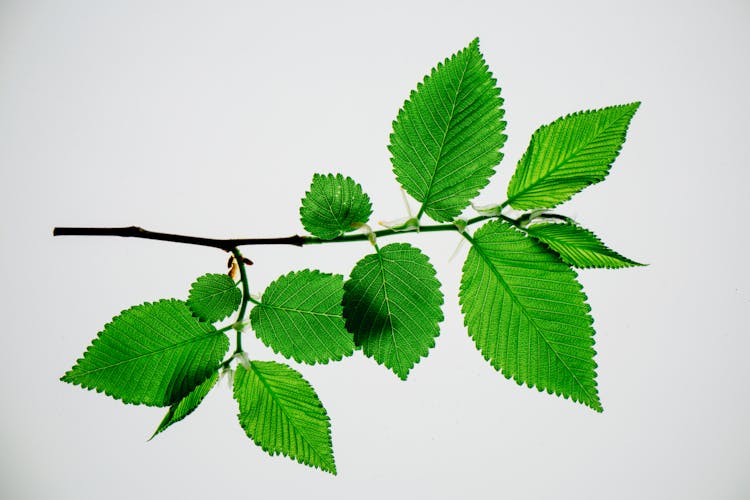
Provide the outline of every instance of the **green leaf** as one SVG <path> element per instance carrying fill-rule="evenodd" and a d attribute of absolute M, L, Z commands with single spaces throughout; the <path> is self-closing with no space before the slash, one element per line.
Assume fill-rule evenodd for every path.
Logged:
<path fill-rule="evenodd" d="M 394 122 L 389 147 L 393 169 L 398 181 L 409 194 L 422 204 L 419 214 L 425 213 L 437 221 L 452 221 L 488 183 L 502 157 L 500 150 L 507 138 L 503 133 L 506 123 L 502 120 L 504 113 L 500 91 L 479 50 L 477 38 L 469 46 L 437 65 L 411 93 Z"/>
<path fill-rule="evenodd" d="M 315 391 L 299 373 L 286 365 L 274 362 L 251 361 L 247 367 L 238 364 L 234 381 L 234 396 L 239 404 L 239 421 L 248 436 L 259 446 L 270 455 L 283 454 L 303 464 L 336 474 L 336 468 L 333 455 L 329 418 Z"/>
<path fill-rule="evenodd" d="M 297 272 L 292 272 L 279 278 L 266 288 L 261 303 L 251 310 L 251 323 L 259 338 L 276 352 L 300 362 L 311 363 L 338 360 L 353 353 L 354 343 L 352 336 L 346 329 L 342 315 L 343 276 L 322 273 L 318 271 L 305 270 Z"/>
<path fill-rule="evenodd" d="M 242 298 L 242 293 L 232 278 L 225 274 L 205 274 L 197 279 L 192 285 L 187 302 L 188 306 L 195 315 L 204 320 L 212 323 L 222 320 L 238 309 Z"/>
<path fill-rule="evenodd" d="M 334 175 L 314 174 L 310 189 L 302 200 L 300 211 L 301 221 L 305 229 L 313 235 L 326 240 L 333 239 L 345 233 L 356 229 L 367 222 L 372 212 L 372 208 L 369 196 L 364 193 L 361 186 L 349 177 L 344 177 L 340 174 Z"/>
<path fill-rule="evenodd" d="M 216 370 L 229 345 L 228 338 L 209 324 L 198 320 L 184 302 L 172 299 L 135 306 L 125 311 L 111 321 L 91 344 L 76 365 L 62 377 L 63 381 L 101 392 L 127 403 L 155 406 L 169 406 L 181 400 Z"/>
<path fill-rule="evenodd" d="M 460 301 L 470 335 L 485 358 L 508 378 L 512 377 L 518 382 L 583 403 L 597 411 L 602 411 L 596 389 L 592 320 L 581 285 L 576 281 L 576 273 L 540 244 L 504 222 L 492 221 L 480 228 L 471 239 L 472 247 L 464 264 L 460 293 Z"/>
<path fill-rule="evenodd" d="M 535 224 L 525 228 L 526 232 L 549 247 L 560 256 L 562 260 L 573 267 L 584 268 L 619 268 L 643 265 L 625 257 L 607 247 L 590 231 L 572 222 L 566 223 L 551 223 Z"/>
<path fill-rule="evenodd" d="M 558 119 L 551 124 L 540 127 L 532 136 L 529 146 L 519 162 L 508 187 L 508 199 L 506 203 L 516 209 L 551 208 L 569 199 L 575 194 L 590 185 L 602 181 L 606 177 L 624 142 L 629 124 L 640 103 L 634 103 L 609 107 L 597 110 L 578 112 Z"/>
<path fill-rule="evenodd" d="M 402 379 L 406 379 L 411 368 L 433 347 L 439 331 L 438 323 L 444 319 L 441 309 L 443 298 L 435 271 L 428 259 L 420 250 L 405 243 L 393 243 L 378 250 L 375 254 L 367 255 L 357 263 L 344 287 L 344 314 L 347 329 L 354 334 L 355 343 L 362 347 L 364 354 L 391 369 Z"/>
<path fill-rule="evenodd" d="M 182 420 L 193 412 L 199 405 L 218 381 L 218 372 L 215 372 L 186 396 L 170 407 L 165 416 L 150 439 L 152 439 L 173 424 Z"/>

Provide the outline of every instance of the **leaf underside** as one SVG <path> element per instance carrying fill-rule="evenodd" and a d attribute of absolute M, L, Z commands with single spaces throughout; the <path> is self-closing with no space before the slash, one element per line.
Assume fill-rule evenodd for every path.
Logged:
<path fill-rule="evenodd" d="M 506 140 L 500 91 L 479 50 L 477 38 L 469 46 L 437 65 L 411 93 L 394 122 L 389 147 L 393 169 L 398 181 L 409 194 L 423 204 L 420 210 L 436 221 L 452 221 L 489 181 L 502 157 L 500 150 Z"/>
<path fill-rule="evenodd" d="M 332 360 L 338 360 L 353 353 L 354 345 L 352 334 L 346 330 L 342 314 L 343 282 L 342 276 L 323 273 L 316 271 L 304 270 L 297 272 L 292 272 L 279 278 L 265 289 L 260 305 L 255 306 L 251 312 L 251 323 L 259 338 L 276 352 L 300 362 L 312 364 Z"/>
<path fill-rule="evenodd" d="M 485 358 L 508 378 L 512 377 L 519 383 L 581 402 L 597 411 L 602 411 L 596 389 L 592 320 L 581 285 L 577 282 L 575 272 L 540 244 L 504 222 L 492 221 L 477 230 L 472 240 L 472 247 L 464 264 L 460 292 L 460 300 L 469 334 Z"/>
<path fill-rule="evenodd" d="M 192 413 L 201 403 L 210 391 L 216 384 L 218 380 L 218 372 L 215 372 L 186 396 L 179 401 L 171 406 L 156 430 L 150 439 L 152 439 L 158 434 L 162 432 L 175 423 L 180 421 Z"/>
<path fill-rule="evenodd" d="M 303 464 L 337 474 L 333 454 L 329 419 L 323 406 L 310 384 L 297 372 L 286 365 L 274 362 L 251 361 L 248 366 L 237 365 L 234 383 L 234 397 L 238 401 L 240 411 L 238 416 L 240 424 L 250 438 L 265 451 L 271 455 L 283 454 Z"/>
<path fill-rule="evenodd" d="M 606 177 L 624 142 L 629 124 L 640 103 L 634 103 L 575 113 L 558 119 L 550 124 L 540 127 L 532 136 L 529 146 L 519 162 L 508 187 L 508 204 L 516 209 L 552 208 L 567 200 L 587 186 L 600 182 Z"/>
<path fill-rule="evenodd" d="M 127 403 L 155 406 L 169 406 L 179 401 L 205 380 L 218 366 L 229 345 L 228 337 L 194 316 L 185 303 L 174 299 L 170 299 L 136 306 L 124 311 L 110 322 L 92 343 L 73 368 L 64 375 L 61 380 L 106 394 Z"/>
<path fill-rule="evenodd" d="M 625 257 L 605 246 L 594 233 L 572 222 L 566 223 L 547 223 L 531 225 L 525 229 L 528 234 L 545 244 L 552 250 L 557 253 L 564 262 L 574 267 L 581 268 L 618 268 L 638 266 L 644 265 Z"/>
<path fill-rule="evenodd" d="M 443 319 L 441 308 L 443 297 L 434 269 L 427 258 L 420 250 L 405 243 L 394 243 L 379 249 L 375 254 L 367 255 L 357 263 L 344 287 L 345 291 L 343 302 L 347 329 L 354 334 L 355 343 L 362 348 L 364 354 L 391 369 L 402 379 L 406 379 L 410 370 L 435 345 L 435 338 L 439 333 L 438 325 Z"/>
<path fill-rule="evenodd" d="M 313 235 L 326 240 L 333 239 L 345 233 L 353 230 L 367 223 L 372 212 L 370 197 L 364 193 L 361 186 L 349 177 L 345 177 L 340 174 L 334 175 L 314 174 L 311 186 L 302 201 L 300 211 L 301 221 L 305 229 Z"/>
<path fill-rule="evenodd" d="M 242 293 L 232 278 L 225 274 L 211 274 L 202 275 L 192 284 L 187 304 L 193 313 L 200 318 L 211 323 L 222 320 L 238 309 L 242 298 Z"/>

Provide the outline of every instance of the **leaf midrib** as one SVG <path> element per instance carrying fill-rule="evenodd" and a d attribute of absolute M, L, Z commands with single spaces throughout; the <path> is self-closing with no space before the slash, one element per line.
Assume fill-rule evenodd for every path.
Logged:
<path fill-rule="evenodd" d="M 376 254 L 378 259 L 383 286 L 384 299 L 387 311 L 388 324 L 394 348 L 397 366 L 399 367 L 399 371 L 401 371 L 402 367 L 398 346 L 398 343 L 396 342 L 395 329 L 392 322 L 392 316 L 389 297 L 388 298 L 387 281 L 385 274 L 385 267 L 382 255 L 380 249 L 376 247 Z M 397 376 L 401 377 L 400 372 Z"/>
<path fill-rule="evenodd" d="M 212 288 L 219 291 L 207 293 L 202 298 L 198 299 L 191 299 L 192 302 L 207 302 L 219 296 L 225 295 L 232 291 L 232 290 L 236 289 L 236 284 L 233 285 L 235 286 L 223 288 Z"/>
<path fill-rule="evenodd" d="M 334 318 L 339 318 L 343 316 L 332 313 L 326 313 L 311 311 L 289 307 L 280 306 L 272 304 L 265 303 L 261 303 L 258 307 L 265 307 L 271 309 L 275 309 L 284 311 L 289 312 L 293 312 L 301 314 L 307 314 L 316 316 L 320 316 Z"/>
<path fill-rule="evenodd" d="M 417 215 L 417 219 L 421 218 L 421 216 L 425 211 L 425 207 L 429 201 L 431 193 L 440 163 L 443 149 L 445 145 L 445 141 L 451 126 L 452 121 L 454 117 L 456 106 L 463 82 L 470 63 L 471 54 L 467 54 L 466 61 L 459 79 L 457 88 L 451 104 L 451 109 L 443 135 L 439 147 L 430 178 L 430 182 L 426 193 L 424 199 L 425 200 L 420 208 Z"/>
<path fill-rule="evenodd" d="M 208 334 L 204 337 L 196 337 L 179 342 L 144 354 L 123 360 L 113 364 L 91 370 L 81 371 L 77 371 L 73 374 L 77 376 L 83 376 L 102 371 L 103 370 L 113 369 L 121 365 L 139 360 L 140 359 L 162 353 L 166 351 L 176 349 L 185 345 L 202 341 L 221 334 L 224 333 L 217 330 L 206 332 Z"/>

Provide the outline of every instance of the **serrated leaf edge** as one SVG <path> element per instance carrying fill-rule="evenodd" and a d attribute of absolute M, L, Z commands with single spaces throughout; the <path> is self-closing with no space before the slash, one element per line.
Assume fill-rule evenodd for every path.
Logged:
<path fill-rule="evenodd" d="M 466 47 L 445 58 L 430 70 L 417 84 L 416 88 L 410 91 L 409 96 L 400 108 L 395 119 L 392 123 L 393 132 L 389 136 L 389 144 L 387 148 L 391 154 L 392 170 L 402 188 L 404 184 L 396 170 L 397 166 L 394 162 L 393 142 L 397 135 L 395 129 L 405 120 L 407 108 L 413 105 L 415 96 L 434 75 L 448 64 L 462 55 L 466 52 L 474 51 L 481 61 L 483 69 L 488 75 L 493 84 L 493 88 L 497 89 L 497 96 L 500 106 L 505 102 L 497 86 L 497 80 L 489 68 L 483 55 L 479 49 L 479 38 L 475 37 Z M 507 135 L 502 133 L 505 129 L 506 122 L 501 119 L 502 127 L 501 134 L 502 140 L 497 152 L 499 156 L 495 165 L 488 167 L 488 174 L 477 187 L 474 194 L 458 212 L 447 216 L 435 217 L 439 213 L 446 213 L 449 209 L 427 206 L 427 202 L 432 191 L 439 161 L 435 163 L 425 195 L 418 197 L 412 193 L 408 193 L 421 204 L 418 214 L 425 213 L 438 222 L 447 222 L 458 216 L 470 203 L 489 183 L 492 176 L 496 173 L 495 167 L 500 164 L 505 155 L 500 150 L 507 140 Z M 449 125 L 445 131 L 440 148 L 442 152 Z M 505 111 L 501 106 L 501 113 L 500 118 L 504 117 Z M 468 65 L 468 60 L 463 70 L 464 75 Z M 449 122 L 454 118 L 452 112 Z M 434 212 L 429 214 L 428 210 Z"/>
<path fill-rule="evenodd" d="M 152 302 L 144 302 L 123 310 L 109 321 L 105 325 L 97 334 L 86 349 L 81 357 L 78 358 L 72 368 L 66 372 L 59 380 L 84 389 L 108 396 L 125 404 L 140 405 L 163 408 L 171 405 L 160 405 L 135 401 L 129 398 L 121 398 L 114 395 L 111 391 L 93 386 L 77 381 L 71 379 L 74 370 L 90 351 L 100 340 L 100 335 L 118 318 L 125 312 L 135 307 L 142 306 L 153 305 L 164 302 L 179 302 L 185 304 L 185 302 L 177 299 L 162 299 Z M 205 333 L 210 336 L 218 336 L 225 335 L 206 322 L 200 321 L 193 316 L 199 323 L 205 325 L 211 329 Z M 151 352 L 149 355 L 194 342 L 188 340 L 170 346 L 160 350 Z M 122 364 L 125 362 L 121 362 L 111 366 L 83 372 L 84 375 Z M 131 358 L 129 361 L 148 356 L 146 354 L 135 358 Z M 228 349 L 229 343 L 227 339 L 225 353 Z"/>
<path fill-rule="evenodd" d="M 510 292 L 507 284 L 498 271 L 494 267 L 488 258 L 474 243 L 473 239 L 469 239 L 472 245 L 472 249 L 475 249 L 487 266 L 502 285 L 506 293 L 523 313 L 529 323 L 534 325 L 535 329 L 557 358 L 575 380 L 576 384 L 591 398 L 591 402 L 581 401 L 572 396 L 547 388 L 539 387 L 517 379 L 513 374 L 509 373 L 502 367 L 498 368 L 493 365 L 491 356 L 486 355 L 481 349 L 477 349 L 484 358 L 492 367 L 501 372 L 506 379 L 513 379 L 517 384 L 521 386 L 525 385 L 529 388 L 534 388 L 541 392 L 546 392 L 587 406 L 599 413 L 603 411 L 597 390 L 598 384 L 596 380 L 596 369 L 598 366 L 593 357 L 597 354 L 595 348 L 591 346 L 592 352 L 592 360 L 594 375 L 592 379 L 592 384 L 595 392 L 592 398 L 587 387 L 581 383 L 572 371 L 568 367 L 564 360 L 560 358 L 558 353 L 540 331 L 541 330 L 527 314 L 526 309 L 523 305 L 519 303 L 514 293 Z M 587 312 L 591 312 L 591 308 L 587 301 L 588 298 L 579 282 L 580 292 L 583 297 Z M 469 328 L 468 321 L 462 306 L 462 312 L 464 315 L 464 325 Z M 589 327 L 592 329 L 592 337 L 595 332 L 593 328 L 593 319 L 589 316 L 591 319 Z M 459 302 L 462 302 L 461 293 L 463 286 L 461 286 L 459 292 Z M 518 231 L 526 238 L 531 238 L 526 233 Z M 571 268 L 574 278 L 577 278 L 577 273 Z M 507 224 L 503 222 L 497 222 L 501 224 Z"/>
<path fill-rule="evenodd" d="M 592 265 L 582 266 L 572 262 L 545 241 L 539 238 L 531 232 L 525 231 L 529 236 L 533 238 L 550 251 L 559 257 L 563 262 L 576 269 L 620 269 L 634 267 L 645 267 L 649 264 L 640 263 L 626 257 L 608 246 L 592 231 L 574 222 L 563 222 L 555 225 L 569 225 L 586 232 L 605 249 L 612 255 L 603 254 L 597 251 L 589 249 L 589 251 L 598 255 L 603 255 L 615 260 L 619 260 L 624 264 L 620 266 Z M 533 224 L 529 226 L 530 229 L 537 225 L 543 224 Z M 544 223 L 547 224 L 556 224 L 554 223 Z"/>
<path fill-rule="evenodd" d="M 387 365 L 385 361 L 380 361 L 373 355 L 365 353 L 363 346 L 359 345 L 355 343 L 355 349 L 361 351 L 363 355 L 373 360 L 379 365 L 384 367 L 395 374 L 401 381 L 406 381 L 411 372 L 421 361 L 429 356 L 430 350 L 436 346 L 436 341 L 440 334 L 439 324 L 444 321 L 444 315 L 441 307 L 444 303 L 444 295 L 440 289 L 441 283 L 437 279 L 435 270 L 428 256 L 418 248 L 408 243 L 403 242 L 401 243 L 392 243 L 382 248 L 376 249 L 376 253 L 367 255 L 355 264 L 355 268 L 359 263 L 368 257 L 376 256 L 381 261 L 379 274 L 382 278 L 384 288 L 385 286 L 385 279 L 383 272 L 382 258 L 380 251 L 388 247 L 398 246 L 416 249 L 425 259 L 432 271 L 432 277 L 437 281 L 440 294 L 440 301 L 437 305 L 440 313 L 440 317 L 436 322 L 438 326 L 438 330 L 436 334 L 429 339 L 429 346 L 427 346 L 427 353 L 418 357 L 406 370 L 403 375 L 397 372 L 395 368 Z M 390 305 L 388 318 L 390 322 Z M 398 353 L 395 357 L 399 358 Z M 346 287 L 346 281 L 344 286 Z"/>
<path fill-rule="evenodd" d="M 237 416 L 241 426 L 251 440 L 265 452 L 271 456 L 283 456 L 298 462 L 303 465 L 314 468 L 337 475 L 335 460 L 333 453 L 332 436 L 330 418 L 320 399 L 311 384 L 296 370 L 283 363 L 269 362 L 281 365 L 295 372 L 308 387 L 314 395 L 326 419 L 328 434 L 328 445 L 331 450 L 331 454 L 330 469 L 325 468 L 315 464 L 305 462 L 302 458 L 297 457 L 293 457 L 282 451 L 272 450 L 265 445 L 257 442 L 255 438 L 247 433 L 241 423 L 242 412 L 238 412 Z M 238 369 L 242 369 L 246 370 L 251 369 L 263 384 L 270 396 L 281 408 L 284 405 L 279 405 L 277 397 L 274 391 L 271 391 L 264 378 L 254 367 L 255 361 L 249 361 L 249 368 L 238 366 Z M 315 450 L 315 454 L 320 458 L 322 463 L 326 462 L 315 447 L 312 446 L 302 433 L 297 432 L 300 438 L 307 443 L 311 450 Z M 289 421 L 289 425 L 293 427 L 297 430 L 297 426 L 293 425 L 291 420 L 285 414 L 285 418 Z M 235 376 L 235 384 L 237 379 Z"/>
<path fill-rule="evenodd" d="M 332 240 L 348 232 L 356 230 L 359 226 L 352 225 L 351 228 L 344 230 L 339 229 L 338 234 L 330 237 L 317 234 L 308 227 L 304 221 L 305 217 L 304 210 L 308 208 L 310 202 L 309 197 L 312 193 L 312 187 L 318 179 L 325 179 L 344 182 L 351 181 L 356 189 L 358 189 L 368 207 L 368 211 L 367 220 L 363 221 L 354 221 L 358 223 L 366 224 L 372 215 L 372 202 L 369 196 L 364 190 L 360 183 L 349 176 L 345 176 L 339 172 L 335 174 L 331 173 L 326 174 L 314 173 L 309 190 L 305 191 L 305 195 L 303 196 L 299 210 L 300 221 L 305 229 L 311 234 L 323 240 Z"/>
<path fill-rule="evenodd" d="M 165 431 L 173 425 L 183 420 L 193 413 L 197 409 L 208 394 L 216 385 L 218 381 L 218 372 L 212 372 L 204 381 L 195 386 L 193 390 L 185 396 L 179 401 L 171 405 L 157 428 L 148 440 L 149 441 L 153 440 L 157 435 Z M 195 394 L 205 384 L 212 379 L 214 379 L 211 385 L 206 392 L 200 399 L 194 407 L 181 417 L 175 420 L 171 420 L 181 403 Z"/>
<path fill-rule="evenodd" d="M 613 165 L 620 153 L 624 144 L 630 126 L 630 122 L 641 105 L 641 101 L 634 101 L 629 103 L 607 106 L 600 108 L 576 111 L 562 116 L 547 124 L 541 126 L 533 132 L 529 145 L 519 161 L 515 171 L 508 184 L 508 197 L 505 203 L 515 209 L 523 210 L 533 208 L 543 208 L 550 209 L 558 206 L 570 200 L 574 196 L 579 193 L 585 188 L 603 181 L 608 175 Z M 521 192 L 511 196 L 509 191 L 518 172 L 518 167 L 523 162 L 526 155 L 532 151 L 535 137 L 545 129 L 557 124 L 562 121 L 581 115 L 593 113 L 611 109 L 630 108 L 634 108 L 631 114 L 630 119 L 623 130 L 621 140 L 612 160 L 607 165 L 601 176 L 601 178 L 590 183 L 579 190 L 570 194 L 565 198 L 555 203 L 543 206 L 531 207 L 514 205 L 513 201 L 519 197 L 519 195 L 529 190 L 529 185 Z M 617 122 L 622 117 L 617 117 L 609 126 Z M 562 165 L 558 165 L 549 172 L 559 169 Z M 574 154 L 566 159 L 566 164 Z"/>
<path fill-rule="evenodd" d="M 219 276 L 227 276 L 219 273 L 207 273 L 197 278 L 192 284 L 188 293 L 188 298 L 185 302 L 195 318 L 196 317 L 201 321 L 210 323 L 214 323 L 222 321 L 228 317 L 234 312 L 238 310 L 242 299 L 242 291 L 237 287 L 237 283 L 232 280 L 234 284 L 234 288 L 239 293 L 234 295 L 238 297 L 236 305 L 232 311 L 220 318 L 213 320 L 210 318 L 206 318 L 202 316 L 195 310 L 194 305 L 196 301 L 193 298 L 193 294 L 195 287 L 201 279 L 214 275 Z M 226 293 L 231 289 L 227 288 L 225 289 L 219 289 L 222 291 L 209 295 L 212 297 Z"/>
<path fill-rule="evenodd" d="M 287 359 L 292 359 L 296 362 L 308 365 L 325 365 L 332 361 L 337 362 L 352 355 L 356 349 L 356 344 L 352 350 L 345 354 L 322 359 L 311 363 L 301 359 L 296 356 L 287 356 L 263 339 L 256 330 L 256 336 L 265 346 L 270 348 L 275 353 L 282 356 Z M 344 282 L 343 275 L 334 273 L 327 273 L 312 269 L 303 269 L 298 271 L 291 271 L 277 278 L 266 287 L 266 291 L 277 284 L 280 281 L 293 275 L 299 275 L 304 273 L 329 277 L 336 277 L 342 279 L 342 291 Z M 265 307 L 286 310 L 292 310 L 268 305 L 265 301 L 265 290 L 259 305 L 257 303 L 250 312 L 251 318 L 254 310 L 259 307 Z M 343 306 L 341 307 L 342 314 L 336 317 L 341 318 L 343 331 L 347 331 L 345 325 L 345 321 L 343 317 Z M 327 317 L 333 317 L 336 315 L 328 315 L 295 310 L 295 312 L 303 312 L 307 314 L 315 314 Z"/>

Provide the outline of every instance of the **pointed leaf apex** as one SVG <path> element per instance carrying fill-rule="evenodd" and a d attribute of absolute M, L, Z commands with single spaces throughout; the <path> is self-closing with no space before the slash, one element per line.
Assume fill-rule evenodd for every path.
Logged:
<path fill-rule="evenodd" d="M 62 377 L 62 381 L 100 392 L 129 404 L 143 404 L 151 406 L 169 406 L 183 398 L 216 369 L 229 346 L 228 338 L 209 324 L 198 320 L 184 302 L 172 299 L 166 299 L 153 303 L 144 303 L 123 311 L 104 327 L 72 369 Z M 139 373 L 137 383 L 132 382 L 133 373 Z M 199 358 L 196 353 L 203 353 Z"/>
<path fill-rule="evenodd" d="M 527 233 L 548 247 L 570 266 L 581 268 L 622 268 L 640 266 L 644 265 L 625 257 L 609 248 L 592 232 L 572 222 L 566 223 L 549 223 L 535 224 L 526 228 Z"/>
<path fill-rule="evenodd" d="M 508 186 L 508 204 L 518 210 L 552 208 L 566 201 L 588 186 L 603 181 L 607 176 L 625 141 L 630 121 L 641 103 L 635 102 L 592 110 L 576 112 L 559 118 L 535 131 L 526 151 L 520 160 Z"/>
<path fill-rule="evenodd" d="M 573 270 L 531 238 L 504 222 L 492 220 L 477 230 L 471 240 L 472 246 L 464 265 L 459 298 L 469 334 L 484 357 L 506 377 L 512 377 L 519 384 L 537 388 L 584 404 L 596 411 L 601 410 L 597 389 L 594 356 L 594 332 L 586 298 Z"/>
<path fill-rule="evenodd" d="M 248 367 L 237 366 L 233 391 L 234 397 L 239 404 L 239 421 L 248 436 L 265 451 L 271 455 L 283 454 L 303 464 L 320 469 L 335 475 L 336 469 L 333 453 L 329 416 L 311 385 L 295 370 L 286 365 L 270 361 L 251 361 Z"/>
<path fill-rule="evenodd" d="M 458 216 L 488 183 L 502 157 L 501 150 L 506 138 L 503 132 L 505 128 L 503 102 L 497 83 L 478 48 L 478 37 L 465 47 L 435 66 L 410 94 L 397 116 L 390 139 L 391 162 L 397 179 L 406 192 L 422 204 L 417 217 L 425 214 L 438 222 L 449 222 Z"/>
<path fill-rule="evenodd" d="M 178 402 L 171 406 L 156 430 L 148 440 L 149 441 L 175 423 L 182 420 L 195 411 L 210 391 L 216 384 L 219 378 L 219 374 L 217 370 L 211 374 L 207 379 L 196 387 L 193 391 Z"/>

